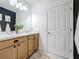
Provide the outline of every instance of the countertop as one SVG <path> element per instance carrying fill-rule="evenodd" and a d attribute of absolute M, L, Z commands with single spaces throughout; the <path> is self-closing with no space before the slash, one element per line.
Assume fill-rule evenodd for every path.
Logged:
<path fill-rule="evenodd" d="M 1 41 L 10 40 L 16 38 L 17 38 L 30 35 L 39 33 L 37 32 L 28 32 L 28 33 L 16 34 L 8 34 L 0 35 L 0 43 Z"/>

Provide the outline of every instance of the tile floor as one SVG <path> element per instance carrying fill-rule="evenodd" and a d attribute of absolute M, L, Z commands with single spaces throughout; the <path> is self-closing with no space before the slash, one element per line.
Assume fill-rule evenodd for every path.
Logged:
<path fill-rule="evenodd" d="M 38 52 L 34 53 L 34 55 L 33 55 L 28 59 L 50 59 L 48 57 Z"/>

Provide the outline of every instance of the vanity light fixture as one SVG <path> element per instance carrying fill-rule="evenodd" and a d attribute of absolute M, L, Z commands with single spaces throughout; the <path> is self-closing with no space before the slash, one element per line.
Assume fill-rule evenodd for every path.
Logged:
<path fill-rule="evenodd" d="M 9 0 L 10 4 L 10 5 L 15 6 L 15 7 L 20 9 L 21 10 L 28 11 L 28 8 L 25 6 L 27 5 L 25 5 L 21 2 L 19 1 L 21 0 Z"/>

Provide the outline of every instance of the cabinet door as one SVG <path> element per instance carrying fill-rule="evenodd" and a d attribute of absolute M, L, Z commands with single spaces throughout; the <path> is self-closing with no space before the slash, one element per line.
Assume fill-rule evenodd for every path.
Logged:
<path fill-rule="evenodd" d="M 36 51 L 39 47 L 39 34 L 36 34 L 35 37 L 35 49 Z"/>
<path fill-rule="evenodd" d="M 34 40 L 32 36 L 29 36 L 28 41 L 28 55 L 31 55 L 34 51 Z"/>
<path fill-rule="evenodd" d="M 17 48 L 14 46 L 11 46 L 4 48 L 1 50 L 0 51 L 0 59 L 17 59 Z"/>
<path fill-rule="evenodd" d="M 19 39 L 24 40 L 16 45 L 18 45 L 18 59 L 26 59 L 27 55 L 27 43 L 26 39 L 28 38 L 21 38 Z"/>

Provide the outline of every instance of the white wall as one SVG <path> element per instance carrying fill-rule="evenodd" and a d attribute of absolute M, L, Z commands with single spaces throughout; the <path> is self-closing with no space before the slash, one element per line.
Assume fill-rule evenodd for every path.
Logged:
<path fill-rule="evenodd" d="M 47 47 L 48 45 L 47 40 L 48 42 L 47 35 L 47 12 L 48 8 L 51 8 L 65 3 L 69 1 L 72 1 L 70 0 L 42 0 L 40 1 L 36 4 L 33 6 L 32 7 L 32 30 L 35 31 L 39 31 L 40 33 L 40 45 L 39 49 L 43 51 L 45 53 L 47 53 Z M 58 57 L 54 55 L 53 54 L 52 59 L 54 58 L 55 59 L 61 59 L 61 57 Z M 62 59 L 63 59 L 63 58 L 62 57 Z"/>

